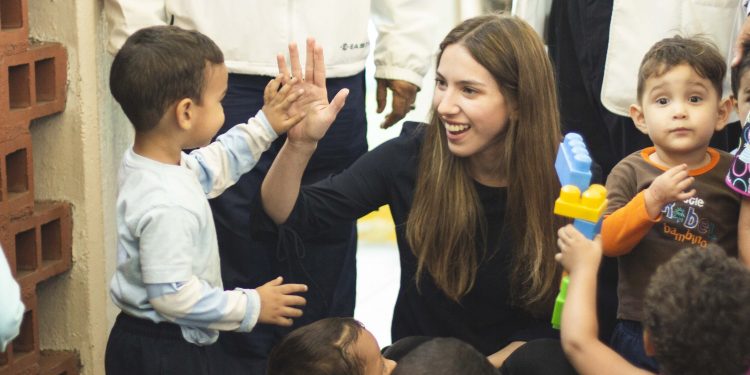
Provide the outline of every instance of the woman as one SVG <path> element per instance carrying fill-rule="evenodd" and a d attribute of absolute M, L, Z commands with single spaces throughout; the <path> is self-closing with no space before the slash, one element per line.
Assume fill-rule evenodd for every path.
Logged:
<path fill-rule="evenodd" d="M 306 121 L 288 132 L 288 139 L 262 185 L 261 193 L 264 209 L 274 222 L 304 238 L 389 204 L 396 227 L 401 266 L 401 284 L 394 312 L 392 330 L 393 340 L 415 335 L 456 337 L 473 345 L 499 367 L 509 354 L 529 340 L 552 336 L 549 320 L 551 304 L 557 291 L 560 271 L 554 260 L 556 231 L 563 223 L 552 215 L 555 198 L 560 190 L 553 164 L 560 133 L 553 73 L 543 45 L 531 27 L 517 18 L 491 15 L 469 19 L 452 30 L 440 44 L 432 118 L 429 124 L 405 124 L 403 134 L 369 152 L 342 173 L 300 190 L 300 175 L 325 130 L 318 126 L 315 111 L 309 112 Z M 334 113 L 346 93 L 339 93 L 332 103 Z M 301 69 L 292 54 L 294 76 L 301 75 Z M 318 71 L 308 66 L 308 75 L 315 71 L 313 81 L 321 79 Z M 323 61 L 313 58 L 308 45 L 308 61 Z"/>

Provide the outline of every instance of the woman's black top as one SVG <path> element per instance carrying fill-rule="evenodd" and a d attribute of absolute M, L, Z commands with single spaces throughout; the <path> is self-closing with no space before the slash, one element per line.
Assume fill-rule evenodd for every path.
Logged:
<path fill-rule="evenodd" d="M 400 288 L 393 316 L 392 341 L 409 336 L 456 337 L 471 344 L 487 356 L 513 341 L 526 341 L 537 338 L 557 336 L 557 332 L 551 329 L 549 318 L 535 319 L 529 313 L 511 305 L 509 295 L 509 272 L 513 243 L 505 227 L 506 188 L 494 188 L 475 183 L 484 212 L 487 225 L 487 251 L 475 250 L 483 254 L 473 289 L 457 303 L 451 300 L 437 288 L 429 275 L 422 276 L 420 288 L 415 284 L 416 259 L 405 237 L 405 227 L 414 194 L 419 152 L 422 142 L 421 124 L 405 123 L 402 134 L 367 153 L 343 172 L 303 188 L 282 232 L 295 232 L 303 242 L 329 227 L 356 219 L 386 204 L 390 206 L 396 229 L 401 268 Z M 277 230 L 263 214 L 255 213 L 255 231 Z M 461 215 L 461 212 L 449 212 L 444 215 Z M 435 186 L 436 190 L 445 187 Z"/>

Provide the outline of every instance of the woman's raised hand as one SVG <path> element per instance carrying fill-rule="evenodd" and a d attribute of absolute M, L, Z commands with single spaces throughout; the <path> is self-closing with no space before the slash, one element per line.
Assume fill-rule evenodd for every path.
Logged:
<path fill-rule="evenodd" d="M 327 96 L 325 67 L 323 49 L 317 45 L 314 39 L 308 38 L 306 48 L 306 60 L 304 73 L 299 59 L 299 53 L 296 43 L 289 43 L 289 50 L 291 73 L 282 53 L 277 56 L 277 63 L 282 79 L 282 84 L 287 83 L 293 77 L 298 78 L 300 87 L 304 89 L 304 93 L 300 99 L 295 102 L 290 109 L 289 115 L 293 116 L 301 112 L 307 113 L 305 118 L 287 132 L 288 141 L 295 144 L 316 144 L 323 137 L 338 113 L 343 107 L 349 89 L 343 89 L 338 92 L 330 103 Z"/>

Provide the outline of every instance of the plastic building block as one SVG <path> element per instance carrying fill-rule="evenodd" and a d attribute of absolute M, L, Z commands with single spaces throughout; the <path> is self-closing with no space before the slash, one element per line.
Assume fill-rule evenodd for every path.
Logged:
<path fill-rule="evenodd" d="M 562 186 L 560 196 L 555 202 L 554 213 L 558 215 L 575 219 L 581 219 L 592 222 L 598 222 L 607 205 L 606 192 L 606 188 L 598 184 L 591 185 L 581 196 L 579 189 L 575 186 L 571 185 Z"/>
<path fill-rule="evenodd" d="M 561 323 L 561 318 L 564 305 L 567 295 L 567 289 L 569 282 L 569 275 L 564 275 L 561 281 L 560 290 L 555 302 L 552 318 L 551 322 L 554 329 L 560 329 Z"/>
<path fill-rule="evenodd" d="M 579 219 L 575 219 L 573 223 L 574 227 L 580 232 L 588 239 L 593 240 L 596 235 L 600 233 L 602 224 L 602 220 L 600 217 L 599 221 L 595 222 Z"/>
<path fill-rule="evenodd" d="M 565 136 L 558 149 L 555 166 L 561 186 L 570 185 L 575 185 L 582 191 L 587 189 L 591 180 L 591 174 L 590 170 L 592 162 L 585 144 L 582 137 L 578 134 L 574 133 L 568 133 Z"/>

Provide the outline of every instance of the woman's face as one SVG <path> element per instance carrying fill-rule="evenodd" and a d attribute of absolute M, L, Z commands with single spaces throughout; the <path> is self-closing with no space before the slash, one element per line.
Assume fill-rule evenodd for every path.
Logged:
<path fill-rule="evenodd" d="M 450 151 L 458 157 L 473 157 L 488 153 L 493 154 L 499 152 L 498 147 L 507 126 L 509 115 L 506 101 L 490 72 L 477 62 L 462 44 L 452 44 L 444 49 L 436 73 L 436 86 L 433 100 L 433 104 L 446 134 Z"/>

